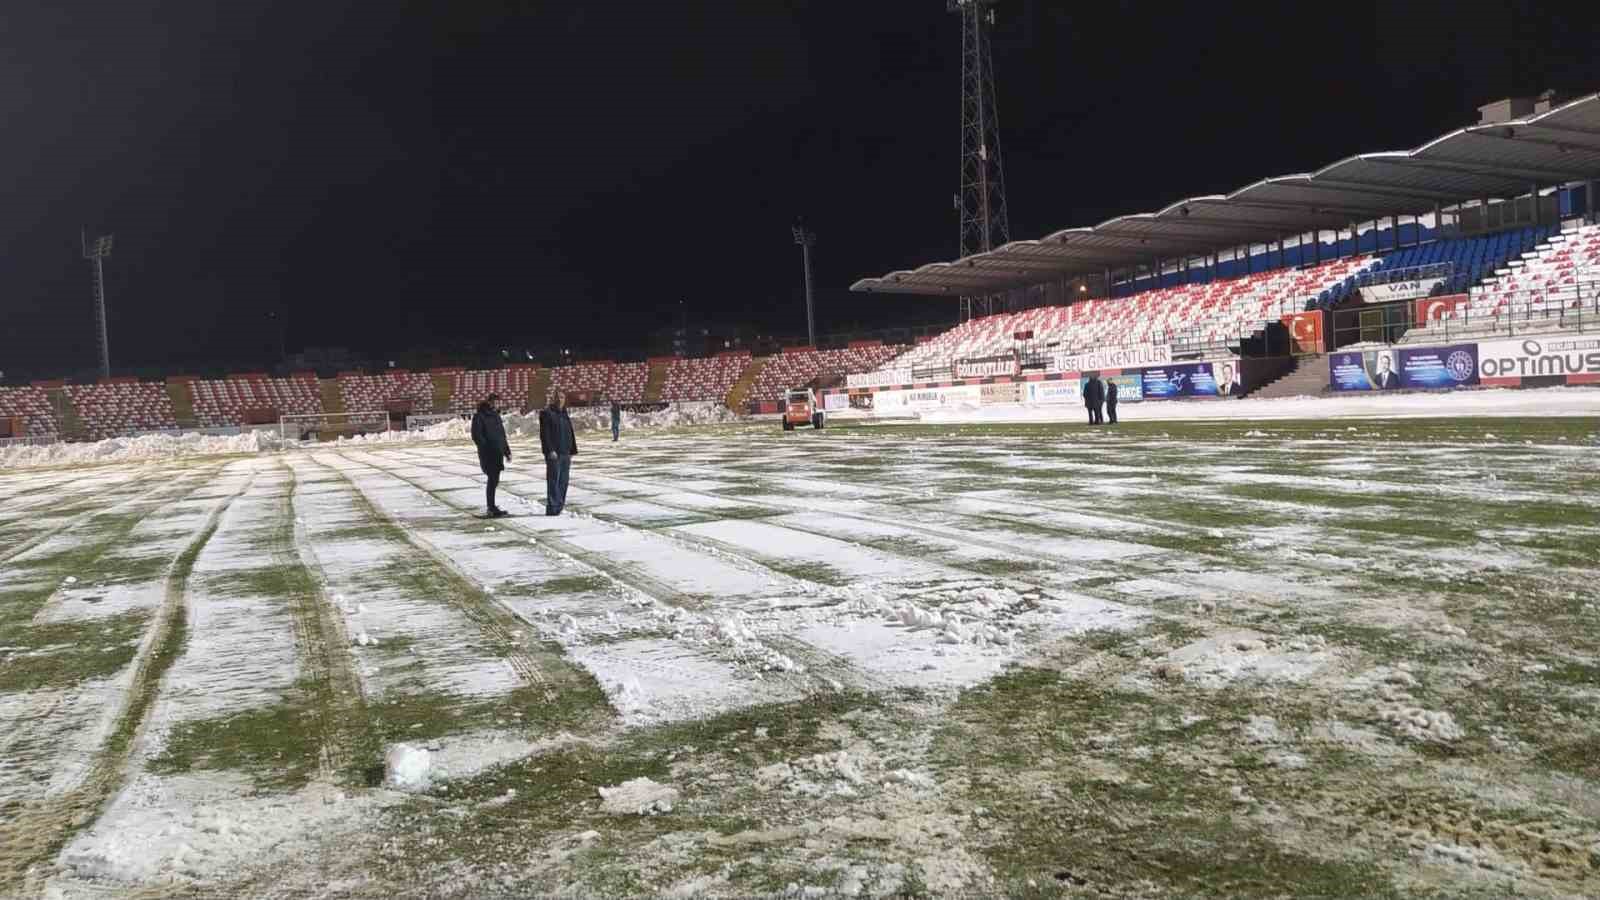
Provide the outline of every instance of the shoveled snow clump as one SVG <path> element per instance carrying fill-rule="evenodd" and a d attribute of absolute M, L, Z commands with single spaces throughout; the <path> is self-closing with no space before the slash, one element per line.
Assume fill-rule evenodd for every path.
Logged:
<path fill-rule="evenodd" d="M 681 794 L 676 788 L 658 783 L 646 777 L 639 777 L 611 787 L 599 787 L 598 792 L 602 799 L 601 812 L 617 815 L 646 815 L 670 812 Z"/>
<path fill-rule="evenodd" d="M 403 743 L 390 747 L 385 758 L 385 786 L 392 789 L 416 793 L 426 790 L 430 783 L 431 760 L 428 749 Z"/>

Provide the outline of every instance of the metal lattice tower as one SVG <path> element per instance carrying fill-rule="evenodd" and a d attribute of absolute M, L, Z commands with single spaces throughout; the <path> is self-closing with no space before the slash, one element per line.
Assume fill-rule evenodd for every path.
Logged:
<path fill-rule="evenodd" d="M 816 344 L 811 249 L 816 243 L 816 235 L 804 226 L 803 221 L 797 223 L 792 230 L 794 243 L 802 247 L 808 333 L 808 344 L 814 348 Z"/>
<path fill-rule="evenodd" d="M 101 376 L 109 379 L 111 372 L 110 365 L 107 315 L 103 269 L 103 259 L 111 254 L 113 235 L 100 236 L 90 245 L 81 231 L 80 236 L 83 257 L 90 262 L 97 330 L 96 334 Z"/>
<path fill-rule="evenodd" d="M 961 258 L 988 251 L 1010 241 L 989 32 L 994 23 L 993 0 L 947 0 L 947 9 L 962 16 L 962 72 L 960 189 L 955 199 L 960 221 L 959 252 Z M 989 309 L 990 298 L 963 298 L 963 314 L 971 317 L 975 301 Z"/>

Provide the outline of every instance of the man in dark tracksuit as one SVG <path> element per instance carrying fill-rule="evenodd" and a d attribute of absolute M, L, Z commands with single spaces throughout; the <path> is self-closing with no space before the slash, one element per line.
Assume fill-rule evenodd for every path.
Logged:
<path fill-rule="evenodd" d="M 562 512 L 565 503 L 572 456 L 578 454 L 571 417 L 565 407 L 564 394 L 558 391 L 552 395 L 549 405 L 539 415 L 541 449 L 546 459 L 547 492 L 546 515 L 557 516 Z"/>
<path fill-rule="evenodd" d="M 1103 423 L 1102 405 L 1104 400 L 1104 387 L 1097 375 L 1090 375 L 1089 380 L 1084 384 L 1083 389 L 1084 402 L 1088 412 L 1088 424 L 1093 425 Z"/>
<path fill-rule="evenodd" d="M 1105 397 L 1105 406 L 1110 424 L 1117 424 L 1118 421 L 1117 416 L 1118 386 L 1115 381 L 1106 382 Z"/>
<path fill-rule="evenodd" d="M 611 428 L 613 436 L 613 441 L 616 442 L 619 438 L 622 414 L 622 409 L 617 399 L 611 402 L 610 414 Z"/>
<path fill-rule="evenodd" d="M 479 404 L 472 421 L 471 434 L 477 449 L 481 469 L 487 477 L 486 497 L 488 516 L 498 517 L 509 515 L 496 506 L 496 490 L 505 462 L 510 460 L 512 455 L 498 408 L 499 396 L 492 393 Z"/>

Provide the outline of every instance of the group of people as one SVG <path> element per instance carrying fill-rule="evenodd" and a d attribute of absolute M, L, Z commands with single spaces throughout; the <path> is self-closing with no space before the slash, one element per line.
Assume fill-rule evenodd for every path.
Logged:
<path fill-rule="evenodd" d="M 1103 381 L 1097 373 L 1090 375 L 1082 390 L 1083 398 L 1088 414 L 1088 425 L 1104 424 L 1108 414 L 1110 424 L 1117 424 L 1118 384 L 1114 381 Z"/>
<path fill-rule="evenodd" d="M 561 391 L 552 392 L 548 405 L 539 414 L 541 452 L 545 458 L 547 487 L 545 509 L 546 515 L 557 516 L 564 510 L 572 459 L 578 452 L 573 425 Z M 500 475 L 512 455 L 501 415 L 501 397 L 492 392 L 479 405 L 472 421 L 471 434 L 478 453 L 480 468 L 487 477 L 486 498 L 488 517 L 499 518 L 510 514 L 497 506 L 496 496 Z M 613 417 L 614 437 L 618 430 L 619 417 L 615 411 Z"/>

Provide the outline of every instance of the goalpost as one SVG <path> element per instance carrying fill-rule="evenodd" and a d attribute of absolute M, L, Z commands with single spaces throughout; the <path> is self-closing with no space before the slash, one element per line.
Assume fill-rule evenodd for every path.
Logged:
<path fill-rule="evenodd" d="M 279 420 L 280 440 L 283 447 L 388 431 L 392 429 L 390 413 L 386 410 L 371 410 L 359 412 L 301 414 L 281 415 Z"/>

